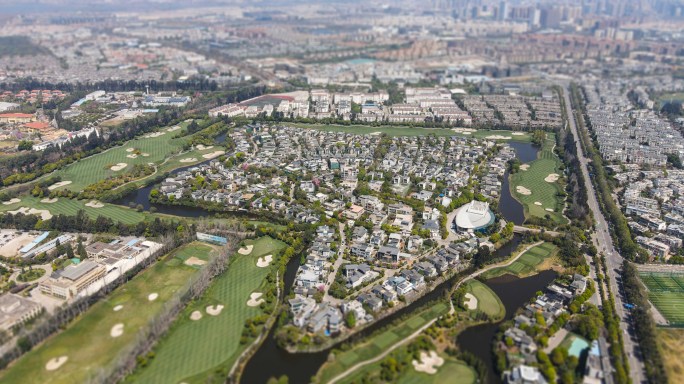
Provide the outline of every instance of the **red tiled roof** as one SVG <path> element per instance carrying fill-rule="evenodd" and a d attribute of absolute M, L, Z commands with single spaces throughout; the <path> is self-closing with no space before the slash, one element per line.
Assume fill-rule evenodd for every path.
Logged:
<path fill-rule="evenodd" d="M 24 127 L 32 129 L 41 130 L 46 130 L 51 128 L 50 124 L 49 123 L 41 122 L 29 122 L 31 123 L 27 123 L 23 124 Z"/>

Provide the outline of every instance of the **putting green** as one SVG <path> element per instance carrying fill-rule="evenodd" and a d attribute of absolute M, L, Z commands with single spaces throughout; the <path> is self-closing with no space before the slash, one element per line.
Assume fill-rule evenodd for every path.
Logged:
<path fill-rule="evenodd" d="M 254 250 L 249 256 L 234 254 L 226 272 L 216 278 L 202 297 L 188 306 L 182 313 L 166 335 L 154 349 L 155 358 L 149 361 L 148 365 L 137 370 L 127 381 L 129 382 L 152 383 L 205 382 L 214 374 L 225 375 L 239 355 L 248 345 L 240 345 L 240 337 L 246 320 L 263 313 L 259 307 L 250 307 L 245 304 L 251 292 L 264 291 L 265 278 L 275 265 L 268 268 L 258 268 L 255 264 L 257 257 L 269 254 L 275 255 L 286 245 L 269 237 L 263 237 L 256 240 L 248 240 L 249 244 L 254 245 Z M 208 314 L 206 307 L 211 305 L 224 305 L 222 311 L 216 317 Z M 204 316 L 198 321 L 190 320 L 193 311 L 200 311 Z"/>
<path fill-rule="evenodd" d="M 555 134 L 548 133 L 536 160 L 530 162 L 528 170 L 521 170 L 510 176 L 510 188 L 512 196 L 523 204 L 526 217 L 533 216 L 543 218 L 548 215 L 556 224 L 562 224 L 567 222 L 562 213 L 564 206 L 564 198 L 557 195 L 564 191 L 560 180 L 554 181 L 548 176 L 553 174 L 562 175 L 560 170 L 561 162 L 552 150 L 555 144 Z M 521 192 L 519 188 L 528 189 L 530 194 Z"/>
<path fill-rule="evenodd" d="M 505 315 L 505 307 L 497 295 L 488 287 L 484 284 L 476 280 L 470 280 L 464 284 L 467 291 L 475 296 L 478 302 L 477 307 L 477 311 L 480 311 L 486 314 L 493 319 L 496 320 L 502 319 Z"/>

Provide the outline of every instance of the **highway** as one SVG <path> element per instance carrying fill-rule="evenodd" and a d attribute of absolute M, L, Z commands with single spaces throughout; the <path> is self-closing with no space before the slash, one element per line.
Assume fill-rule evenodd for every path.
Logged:
<path fill-rule="evenodd" d="M 606 269 L 605 273 L 610 279 L 610 287 L 615 299 L 615 311 L 620 319 L 620 328 L 622 332 L 624 347 L 630 366 L 630 376 L 633 383 L 647 383 L 643 361 L 637 357 L 640 356 L 638 343 L 628 334 L 629 323 L 628 314 L 624 307 L 622 295 L 617 285 L 617 276 L 621 269 L 623 259 L 615 248 L 609 232 L 609 225 L 600 209 L 596 195 L 596 191 L 588 172 L 588 160 L 580 144 L 580 137 L 570 101 L 569 90 L 566 84 L 564 91 L 565 106 L 570 127 L 576 141 L 577 151 L 585 184 L 587 189 L 588 203 L 596 222 L 596 230 L 594 239 L 598 250 L 606 255 Z"/>

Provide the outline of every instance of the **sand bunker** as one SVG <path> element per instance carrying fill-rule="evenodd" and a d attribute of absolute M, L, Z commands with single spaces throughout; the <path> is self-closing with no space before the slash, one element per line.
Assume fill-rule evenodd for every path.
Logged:
<path fill-rule="evenodd" d="M 202 157 L 206 159 L 210 159 L 224 154 L 226 152 L 224 151 L 218 150 L 220 151 L 215 151 L 211 153 L 205 154 Z"/>
<path fill-rule="evenodd" d="M 214 147 L 212 146 L 205 146 L 202 144 L 198 144 L 196 148 L 201 151 L 211 149 Z"/>
<path fill-rule="evenodd" d="M 522 136 L 526 134 L 523 132 L 512 132 L 512 135 L 517 136 Z"/>
<path fill-rule="evenodd" d="M 464 304 L 467 308 L 471 310 L 475 310 L 476 309 L 478 304 L 478 300 L 474 295 L 470 293 L 466 293 L 465 295 L 465 299 Z"/>
<path fill-rule="evenodd" d="M 172 127 L 167 129 L 167 132 L 171 132 L 181 129 L 181 127 L 179 126 L 174 126 Z"/>
<path fill-rule="evenodd" d="M 189 266 L 200 266 L 206 264 L 206 261 L 205 261 L 193 256 L 189 258 L 183 263 Z"/>
<path fill-rule="evenodd" d="M 542 206 L 542 203 L 537 201 L 536 202 L 535 200 L 534 205 L 541 206 Z"/>
<path fill-rule="evenodd" d="M 264 294 L 259 292 L 255 292 L 250 294 L 250 298 L 247 302 L 247 306 L 254 307 L 258 306 L 264 302 L 265 302 L 263 298 L 261 298 Z"/>
<path fill-rule="evenodd" d="M 48 190 L 53 190 L 60 187 L 71 184 L 73 182 L 71 181 L 60 181 L 62 182 L 58 182 L 48 187 Z"/>
<path fill-rule="evenodd" d="M 512 138 L 510 136 L 494 135 L 489 135 L 491 136 L 487 136 L 486 139 L 499 140 L 508 140 Z"/>
<path fill-rule="evenodd" d="M 124 324 L 122 323 L 118 323 L 111 328 L 110 332 L 110 336 L 114 338 L 119 337 L 122 335 L 123 335 L 124 328 Z"/>
<path fill-rule="evenodd" d="M 435 351 L 430 351 L 429 354 L 421 351 L 420 356 L 420 361 L 413 360 L 412 363 L 414 367 L 417 372 L 421 372 L 432 375 L 436 373 L 438 368 L 444 364 L 444 359 L 438 355 Z"/>
<path fill-rule="evenodd" d="M 221 312 L 224 307 L 223 305 L 218 305 L 214 306 L 208 306 L 205 308 L 207 313 L 208 314 L 212 316 L 218 316 Z"/>
<path fill-rule="evenodd" d="M 127 167 L 128 164 L 126 163 L 119 163 L 109 168 L 113 171 L 119 171 Z"/>
<path fill-rule="evenodd" d="M 552 212 L 554 212 L 554 210 L 550 208 L 546 208 L 545 211 Z"/>
<path fill-rule="evenodd" d="M 519 166 L 520 170 L 527 171 L 529 169 L 530 165 L 528 164 L 523 164 Z"/>
<path fill-rule="evenodd" d="M 148 299 L 149 301 L 153 301 L 157 299 L 158 297 L 158 293 L 152 293 L 148 295 Z"/>
<path fill-rule="evenodd" d="M 522 195 L 531 195 L 532 191 L 522 186 L 517 186 L 516 188 L 516 192 Z"/>
<path fill-rule="evenodd" d="M 143 136 L 146 138 L 153 138 L 161 136 L 165 134 L 167 132 L 156 132 Z"/>
<path fill-rule="evenodd" d="M 2 203 L 4 205 L 9 205 L 21 202 L 21 200 L 17 198 L 13 198 L 9 200 Z"/>
<path fill-rule="evenodd" d="M 179 162 L 184 163 L 194 162 L 197 161 L 197 158 L 191 157 L 193 158 L 186 158 L 179 160 Z"/>
<path fill-rule="evenodd" d="M 39 201 L 42 203 L 46 203 L 50 204 L 54 203 L 58 201 L 58 198 L 44 198 Z"/>
<path fill-rule="evenodd" d="M 147 153 L 141 153 L 141 156 L 146 157 L 151 156 Z"/>
<path fill-rule="evenodd" d="M 85 204 L 85 206 L 93 208 L 100 208 L 104 207 L 104 204 L 100 202 L 95 200 L 92 200 Z"/>
<path fill-rule="evenodd" d="M 377 131 L 375 132 L 370 133 L 371 136 L 378 136 L 382 134 L 382 132 Z"/>
<path fill-rule="evenodd" d="M 264 257 L 259 257 L 257 263 L 256 262 L 257 267 L 263 268 L 268 267 L 273 260 L 273 259 L 272 255 L 268 255 Z"/>
<path fill-rule="evenodd" d="M 130 154 L 125 157 L 129 158 L 134 159 L 138 157 L 138 155 L 136 154 Z"/>
<path fill-rule="evenodd" d="M 241 247 L 238 251 L 239 254 L 243 255 L 247 255 L 251 253 L 253 249 L 253 245 L 248 245 L 244 247 Z"/>
<path fill-rule="evenodd" d="M 135 151 L 135 148 L 128 148 L 127 147 L 126 152 L 130 152 L 128 153 Z"/>
<path fill-rule="evenodd" d="M 21 213 L 25 215 L 36 215 L 40 216 L 42 220 L 49 220 L 53 215 L 47 210 L 41 210 L 33 208 L 22 207 L 18 209 L 13 211 L 6 212 L 15 215 L 13 214 Z"/>
<path fill-rule="evenodd" d="M 60 356 L 60 357 L 49 360 L 45 366 L 46 370 L 51 371 L 56 370 L 66 363 L 68 359 L 68 356 Z"/>
<path fill-rule="evenodd" d="M 452 129 L 454 132 L 461 133 L 471 133 L 476 131 L 475 129 L 469 128 L 454 128 Z"/>
<path fill-rule="evenodd" d="M 117 305 L 113 308 L 114 309 L 112 310 L 117 312 L 121 310 L 122 308 L 123 310 L 123 305 Z"/>
<path fill-rule="evenodd" d="M 201 312 L 196 310 L 191 313 L 190 318 L 191 320 L 196 321 L 200 320 L 203 316 Z"/>
<path fill-rule="evenodd" d="M 546 182 L 552 183 L 557 181 L 559 179 L 559 175 L 555 173 L 552 173 L 548 175 L 544 180 Z"/>

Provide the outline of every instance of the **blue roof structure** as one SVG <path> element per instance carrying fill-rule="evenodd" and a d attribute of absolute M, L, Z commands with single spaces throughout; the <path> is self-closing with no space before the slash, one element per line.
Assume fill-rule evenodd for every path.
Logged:
<path fill-rule="evenodd" d="M 26 245 L 20 249 L 20 253 L 27 253 L 41 242 L 47 238 L 49 234 L 49 232 L 45 232 L 39 236 L 30 243 Z"/>

